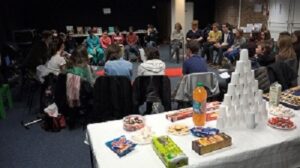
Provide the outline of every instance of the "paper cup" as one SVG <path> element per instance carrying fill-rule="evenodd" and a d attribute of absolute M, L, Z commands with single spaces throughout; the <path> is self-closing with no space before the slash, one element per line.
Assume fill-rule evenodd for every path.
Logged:
<path fill-rule="evenodd" d="M 244 66 L 243 62 L 238 61 L 236 64 L 235 71 L 236 72 L 240 74 L 244 73 Z"/>
<path fill-rule="evenodd" d="M 247 72 L 247 82 L 248 84 L 252 83 L 255 79 L 255 75 L 254 70 L 250 70 L 252 71 Z"/>
<path fill-rule="evenodd" d="M 223 105 L 220 105 L 219 109 L 219 113 L 218 117 L 226 118 L 227 112 L 227 106 Z"/>
<path fill-rule="evenodd" d="M 263 91 L 260 89 L 256 91 L 255 94 L 255 98 L 256 102 L 260 103 L 260 102 L 262 99 Z"/>
<path fill-rule="evenodd" d="M 244 73 L 242 74 L 240 74 L 239 79 L 239 84 L 243 84 L 247 83 L 247 79 L 244 75 Z"/>
<path fill-rule="evenodd" d="M 255 113 L 251 113 L 253 112 L 249 113 L 246 115 L 246 124 L 248 129 L 254 129 L 256 125 L 255 120 Z"/>
<path fill-rule="evenodd" d="M 231 84 L 228 85 L 228 89 L 227 94 L 231 96 L 233 96 L 235 93 L 235 89 L 236 89 L 234 84 L 229 83 Z"/>
<path fill-rule="evenodd" d="M 218 117 L 217 122 L 217 127 L 219 130 L 223 130 L 225 127 L 225 122 L 223 118 L 222 117 Z"/>
<path fill-rule="evenodd" d="M 248 59 L 248 61 L 244 61 L 244 72 L 250 72 L 251 70 L 251 63 Z"/>
<path fill-rule="evenodd" d="M 242 49 L 240 52 L 240 60 L 244 61 L 248 61 L 249 60 L 249 56 L 248 51 L 247 49 Z"/>
<path fill-rule="evenodd" d="M 232 99 L 231 95 L 227 94 L 224 95 L 223 105 L 227 106 L 231 106 L 231 100 L 232 102 L 231 98 Z"/>
<path fill-rule="evenodd" d="M 243 94 L 243 88 L 244 88 L 242 84 L 237 84 L 236 87 L 236 95 L 238 96 Z"/>
<path fill-rule="evenodd" d="M 235 85 L 238 84 L 239 84 L 239 73 L 235 72 L 234 71 L 231 75 L 231 82 L 230 83 Z"/>
<path fill-rule="evenodd" d="M 258 81 L 256 80 L 255 79 L 252 83 L 252 91 L 255 92 L 258 90 Z"/>

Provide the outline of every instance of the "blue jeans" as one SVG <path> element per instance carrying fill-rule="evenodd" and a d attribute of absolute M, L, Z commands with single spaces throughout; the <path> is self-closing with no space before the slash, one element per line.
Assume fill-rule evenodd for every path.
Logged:
<path fill-rule="evenodd" d="M 224 56 L 230 60 L 232 62 L 234 62 L 237 58 L 239 56 L 240 50 L 239 48 L 235 49 L 234 49 L 230 52 L 226 52 L 225 51 Z"/>

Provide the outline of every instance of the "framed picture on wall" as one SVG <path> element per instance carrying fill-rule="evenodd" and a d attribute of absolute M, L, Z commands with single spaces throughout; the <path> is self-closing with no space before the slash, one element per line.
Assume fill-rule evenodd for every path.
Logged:
<path fill-rule="evenodd" d="M 72 26 L 66 26 L 66 32 L 69 32 L 73 34 L 74 32 L 74 27 Z"/>
<path fill-rule="evenodd" d="M 84 28 L 84 33 L 87 34 L 88 34 L 88 33 L 91 29 L 91 27 L 87 26 Z"/>
<path fill-rule="evenodd" d="M 108 27 L 108 33 L 114 33 L 114 31 L 115 31 L 113 26 L 109 26 L 111 27 Z"/>
<path fill-rule="evenodd" d="M 83 27 L 81 26 L 77 26 L 76 28 L 77 34 L 83 34 Z"/>

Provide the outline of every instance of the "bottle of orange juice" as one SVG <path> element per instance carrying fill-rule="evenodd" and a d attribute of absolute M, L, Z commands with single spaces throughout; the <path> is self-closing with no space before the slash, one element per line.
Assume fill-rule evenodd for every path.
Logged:
<path fill-rule="evenodd" d="M 197 86 L 193 91 L 193 121 L 195 126 L 204 126 L 206 121 L 206 104 L 207 94 L 206 90 L 203 85 L 203 83 L 199 82 L 198 81 Z"/>

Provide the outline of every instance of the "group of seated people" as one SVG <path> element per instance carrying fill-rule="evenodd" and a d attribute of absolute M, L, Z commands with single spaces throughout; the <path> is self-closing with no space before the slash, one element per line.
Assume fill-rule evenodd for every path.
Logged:
<path fill-rule="evenodd" d="M 119 45 L 125 52 L 124 53 L 124 58 L 129 61 L 130 52 L 134 53 L 136 57 L 140 60 L 139 42 L 139 38 L 138 36 L 134 31 L 132 25 L 129 29 L 128 33 L 125 39 L 125 36 L 119 30 L 116 26 L 114 34 L 110 37 L 107 30 L 104 30 L 101 37 L 96 36 L 95 33 L 97 30 L 96 28 L 92 28 L 89 32 L 89 35 L 86 40 L 86 43 L 89 55 L 91 55 L 93 59 L 92 60 L 92 64 L 97 65 L 102 65 L 109 59 L 105 58 L 106 51 L 109 45 L 115 44 Z M 157 44 L 157 32 L 153 26 L 152 25 L 148 25 L 147 33 L 144 38 L 146 43 L 147 48 L 148 47 L 155 47 Z"/>
<path fill-rule="evenodd" d="M 201 51 L 196 54 L 206 58 L 207 63 L 209 63 L 221 65 L 225 63 L 234 64 L 239 57 L 240 48 L 241 49 L 245 48 L 249 50 L 249 55 L 254 67 L 261 66 L 267 66 L 277 61 L 287 62 L 291 66 L 295 72 L 298 72 L 298 68 L 300 53 L 300 31 L 295 31 L 292 35 L 286 31 L 279 34 L 279 37 L 276 43 L 274 41 L 271 37 L 270 31 L 263 25 L 259 32 L 255 32 L 249 33 L 248 37 L 246 38 L 242 29 L 233 29 L 233 26 L 228 23 L 221 24 L 221 30 L 219 30 L 219 23 L 213 23 L 210 30 L 204 29 L 203 31 L 198 28 L 199 24 L 197 20 L 192 21 L 192 29 L 188 31 L 185 38 L 188 45 L 192 40 L 197 42 Z M 175 54 L 178 59 L 179 55 L 179 49 L 183 45 L 184 37 L 180 23 L 175 23 L 175 29 L 171 35 L 171 49 L 172 47 L 171 57 Z"/>
<path fill-rule="evenodd" d="M 138 41 L 138 37 L 134 32 L 131 26 L 126 37 L 126 45 L 124 48 L 125 39 L 122 33 L 117 29 L 114 35 L 111 38 L 105 30 L 99 40 L 95 33 L 95 28 L 91 28 L 85 44 L 76 47 L 74 40 L 69 34 L 67 36 L 61 33 L 59 35 L 54 31 L 43 31 L 41 40 L 33 46 L 29 54 L 34 56 L 38 55 L 38 57 L 29 57 L 26 61 L 29 69 L 41 71 L 41 77 L 51 73 L 58 74 L 64 72 L 72 73 L 80 76 L 88 80 L 92 83 L 95 81 L 95 74 L 90 65 L 103 63 L 105 75 L 112 75 L 127 76 L 130 80 L 132 77 L 132 63 L 123 58 L 128 58 L 129 52 L 133 52 L 139 56 Z M 238 29 L 232 30 L 232 26 L 227 23 L 222 24 L 222 31 L 219 30 L 219 23 L 214 23 L 211 30 L 205 32 L 198 29 L 198 21 L 192 21 L 192 30 L 189 30 L 186 35 L 186 59 L 183 63 L 183 74 L 187 74 L 197 72 L 208 72 L 207 63 L 212 63 L 221 64 L 224 60 L 233 63 L 238 59 L 240 49 L 244 48 L 248 48 L 253 67 L 260 66 L 266 66 L 279 61 L 287 63 L 292 68 L 294 72 L 298 74 L 300 39 L 299 31 L 295 31 L 292 35 L 287 32 L 281 32 L 276 43 L 272 39 L 269 31 L 263 27 L 260 32 L 255 32 L 251 33 L 248 39 L 245 38 L 242 29 Z M 148 28 L 148 33 L 145 38 L 148 42 L 145 49 L 147 60 L 139 65 L 137 75 L 163 75 L 166 67 L 165 63 L 159 59 L 160 55 L 157 47 L 157 32 L 151 24 Z M 183 41 L 184 37 L 181 24 L 176 22 L 174 33 L 173 31 L 171 35 L 171 40 L 172 54 L 178 55 L 179 48 L 183 47 Z M 203 57 L 207 55 L 207 60 Z M 67 51 L 72 52 L 70 55 Z M 216 54 L 212 53 L 217 50 Z"/>

